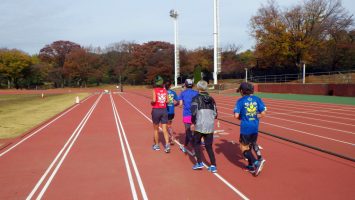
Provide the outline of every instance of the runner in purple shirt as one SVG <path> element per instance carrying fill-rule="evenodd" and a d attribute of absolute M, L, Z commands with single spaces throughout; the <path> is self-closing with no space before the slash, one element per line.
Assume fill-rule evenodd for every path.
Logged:
<path fill-rule="evenodd" d="M 185 139 L 184 146 L 182 146 L 180 147 L 183 152 L 186 152 L 185 146 L 186 148 L 189 144 L 193 145 L 193 140 L 191 128 L 191 123 L 192 125 L 191 118 L 192 115 L 191 110 L 191 105 L 193 97 L 197 96 L 198 94 L 198 92 L 192 89 L 193 85 L 193 81 L 190 79 L 186 79 L 185 81 L 185 85 L 186 89 L 182 92 L 181 92 L 179 97 L 180 105 L 183 105 L 183 122 L 185 126 Z"/>

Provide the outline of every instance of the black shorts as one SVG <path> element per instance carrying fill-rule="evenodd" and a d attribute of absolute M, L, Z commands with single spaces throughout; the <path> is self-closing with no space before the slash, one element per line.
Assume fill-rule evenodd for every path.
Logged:
<path fill-rule="evenodd" d="M 175 114 L 168 114 L 168 121 L 172 121 L 174 118 Z"/>
<path fill-rule="evenodd" d="M 168 114 L 166 108 L 153 108 L 151 113 L 152 117 L 152 120 L 154 124 L 159 124 L 159 123 L 163 124 L 167 124 L 168 120 Z"/>
<path fill-rule="evenodd" d="M 240 137 L 239 142 L 242 144 L 246 145 L 250 145 L 257 142 L 257 138 L 258 134 L 240 134 Z"/>

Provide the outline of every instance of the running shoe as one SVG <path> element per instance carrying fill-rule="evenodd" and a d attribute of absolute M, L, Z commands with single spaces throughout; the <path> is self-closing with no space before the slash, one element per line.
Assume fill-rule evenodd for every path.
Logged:
<path fill-rule="evenodd" d="M 199 162 L 201 163 L 197 163 L 191 168 L 194 170 L 202 169 L 204 166 L 203 162 Z"/>
<path fill-rule="evenodd" d="M 152 149 L 156 151 L 160 150 L 160 149 L 159 145 L 156 144 L 152 146 Z"/>
<path fill-rule="evenodd" d="M 186 150 L 184 146 L 183 145 L 179 145 L 181 146 L 179 147 L 182 152 L 185 153 L 186 153 Z"/>
<path fill-rule="evenodd" d="M 170 149 L 171 151 L 170 146 L 171 145 L 167 144 L 165 146 L 165 150 L 163 150 L 167 153 L 170 153 Z"/>
<path fill-rule="evenodd" d="M 213 172 L 211 173 L 216 173 L 217 171 L 216 166 L 214 165 L 210 165 L 212 166 L 208 167 L 208 171 Z"/>
<path fill-rule="evenodd" d="M 265 161 L 264 159 L 256 161 L 255 162 L 254 167 L 255 165 L 255 171 L 254 176 L 258 176 L 262 170 L 264 165 Z"/>
<path fill-rule="evenodd" d="M 255 173 L 255 167 L 251 165 L 247 165 L 244 169 L 244 170 L 249 172 L 253 174 Z"/>

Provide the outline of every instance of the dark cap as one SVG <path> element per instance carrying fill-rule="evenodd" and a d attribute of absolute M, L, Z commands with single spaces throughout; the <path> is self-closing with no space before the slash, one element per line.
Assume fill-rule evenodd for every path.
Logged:
<path fill-rule="evenodd" d="M 163 79 L 161 76 L 157 76 L 154 81 L 155 83 L 155 85 L 160 85 L 158 86 L 162 85 L 164 80 Z"/>
<path fill-rule="evenodd" d="M 192 87 L 193 86 L 193 82 L 192 79 L 186 79 L 185 82 L 185 86 L 188 87 Z"/>
<path fill-rule="evenodd" d="M 237 92 L 240 92 L 241 90 L 245 92 L 247 91 L 252 92 L 254 91 L 254 88 L 252 84 L 246 82 L 242 82 L 237 90 Z"/>

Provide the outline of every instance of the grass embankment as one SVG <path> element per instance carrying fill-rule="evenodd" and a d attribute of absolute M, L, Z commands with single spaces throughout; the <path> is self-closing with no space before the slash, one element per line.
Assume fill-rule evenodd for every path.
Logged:
<path fill-rule="evenodd" d="M 81 100 L 89 95 L 88 93 L 72 93 L 70 94 L 48 94 L 42 99 L 40 94 L 32 94 L 10 95 L 0 95 L 0 139 L 5 139 L 14 138 L 22 134 L 31 128 L 40 123 L 54 116 L 69 107 L 75 103 L 75 97 L 78 96 Z"/>
<path fill-rule="evenodd" d="M 287 100 L 292 100 L 309 102 L 328 103 L 336 104 L 349 105 L 355 105 L 355 97 L 347 97 L 333 96 L 313 95 L 290 94 L 271 93 L 263 93 L 259 92 L 254 94 L 262 98 L 278 99 Z M 233 95 L 240 96 L 240 94 L 232 93 L 229 95 Z"/>

